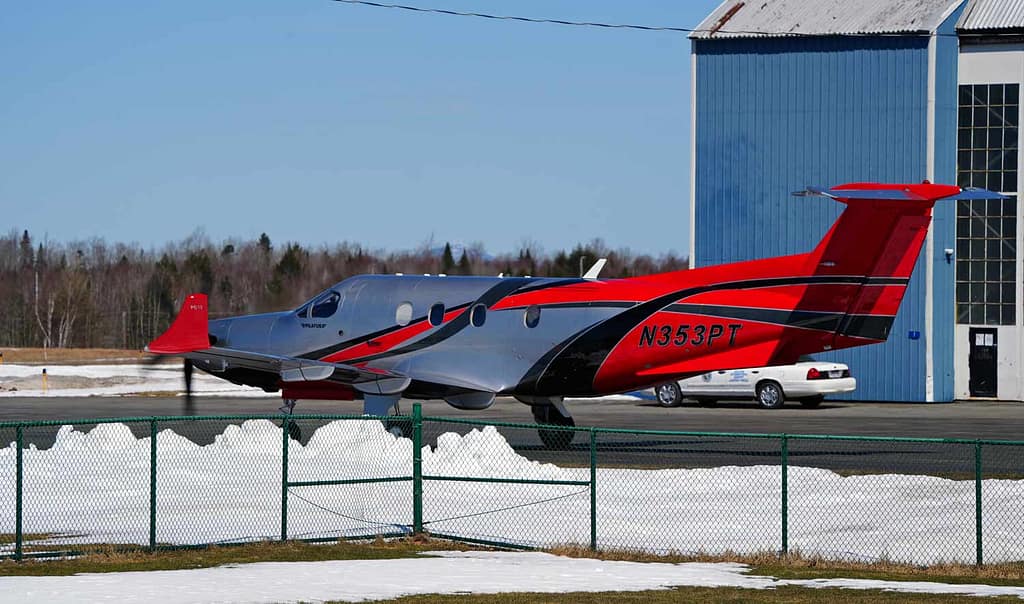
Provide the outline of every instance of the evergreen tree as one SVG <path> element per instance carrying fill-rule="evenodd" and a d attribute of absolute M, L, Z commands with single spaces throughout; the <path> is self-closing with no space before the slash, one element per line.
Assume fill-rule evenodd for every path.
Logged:
<path fill-rule="evenodd" d="M 271 241 L 267 234 L 264 231 L 260 236 L 258 241 L 258 245 L 265 255 L 269 256 L 272 249 Z"/>
<path fill-rule="evenodd" d="M 441 273 L 447 274 L 451 274 L 455 266 L 455 262 L 453 256 L 450 244 L 446 241 L 442 256 Z"/>
<path fill-rule="evenodd" d="M 472 274 L 472 270 L 469 259 L 469 254 L 464 250 L 460 258 L 458 265 L 458 274 L 463 275 L 468 275 Z"/>
<path fill-rule="evenodd" d="M 20 263 L 23 268 L 31 268 L 34 263 L 34 258 L 31 238 L 28 231 L 24 230 L 20 243 Z"/>

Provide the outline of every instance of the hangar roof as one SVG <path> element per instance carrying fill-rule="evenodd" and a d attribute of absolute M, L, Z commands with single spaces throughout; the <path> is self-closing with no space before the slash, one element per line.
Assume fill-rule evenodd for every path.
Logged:
<path fill-rule="evenodd" d="M 800 35 L 829 36 L 896 34 L 922 34 L 934 31 L 941 22 L 948 9 L 959 4 L 961 0 L 726 0 L 707 17 L 689 37 L 699 39 L 778 37 Z M 980 4 L 1002 4 L 1024 5 L 1024 0 L 991 0 Z"/>
<path fill-rule="evenodd" d="M 1019 31 L 1024 29 L 1024 0 L 971 0 L 965 9 L 957 25 L 957 31 L 974 33 L 1015 30 Z"/>

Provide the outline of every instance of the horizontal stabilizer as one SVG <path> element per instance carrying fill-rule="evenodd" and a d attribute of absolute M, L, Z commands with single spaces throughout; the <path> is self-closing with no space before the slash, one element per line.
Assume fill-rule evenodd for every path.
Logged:
<path fill-rule="evenodd" d="M 919 185 L 893 185 L 891 189 L 883 185 L 872 185 L 874 188 L 861 188 L 867 186 L 858 182 L 829 189 L 817 186 L 808 186 L 804 190 L 794 191 L 792 195 L 801 197 L 816 196 L 826 197 L 841 201 L 845 200 L 934 201 L 941 199 L 961 200 L 1006 198 L 1005 195 L 980 188 L 964 188 L 942 185 L 933 185 L 926 183 Z"/>
<path fill-rule="evenodd" d="M 179 354 L 206 349 L 210 346 L 208 330 L 208 315 L 207 296 L 203 294 L 191 294 L 186 297 L 178 314 L 174 321 L 166 331 L 151 342 L 145 349 L 148 352 L 159 354 Z"/>

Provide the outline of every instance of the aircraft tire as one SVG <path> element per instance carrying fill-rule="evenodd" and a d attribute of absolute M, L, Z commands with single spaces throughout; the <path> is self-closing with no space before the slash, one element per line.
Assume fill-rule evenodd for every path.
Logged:
<path fill-rule="evenodd" d="M 413 435 L 413 428 L 412 421 L 407 419 L 395 420 L 388 419 L 383 422 L 386 431 L 398 437 L 411 439 Z"/>
<path fill-rule="evenodd" d="M 534 417 L 538 424 L 569 427 L 575 426 L 574 418 L 563 416 L 554 406 L 547 405 L 543 406 L 534 406 L 532 409 Z M 576 433 L 570 430 L 555 430 L 538 427 L 538 435 L 546 448 L 556 450 L 564 450 L 568 448 Z"/>
<path fill-rule="evenodd" d="M 293 421 L 289 421 L 288 424 L 288 430 L 289 438 L 297 442 L 301 442 L 302 433 L 301 429 L 299 425 Z"/>
<path fill-rule="evenodd" d="M 755 394 L 756 401 L 761 408 L 766 409 L 777 409 L 782 407 L 785 402 L 784 392 L 780 384 L 774 381 L 768 380 L 758 383 Z"/>

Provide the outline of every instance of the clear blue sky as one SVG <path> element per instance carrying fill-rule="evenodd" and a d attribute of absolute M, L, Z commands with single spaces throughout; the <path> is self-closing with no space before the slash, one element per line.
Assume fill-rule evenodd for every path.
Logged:
<path fill-rule="evenodd" d="M 212 240 L 255 237 L 265 230 L 276 244 L 293 240 L 310 246 L 346 240 L 389 250 L 412 249 L 426 241 L 482 241 L 490 253 L 511 252 L 527 237 L 549 252 L 600 236 L 612 247 L 656 254 L 688 250 L 690 44 L 685 34 L 585 28 L 421 14 L 316 0 L 9 3 L 0 22 L 0 226 L 63 242 L 94 237 L 158 247 L 202 228 Z M 717 5 L 719 0 L 407 0 L 405 4 L 536 17 L 694 27 Z"/>

